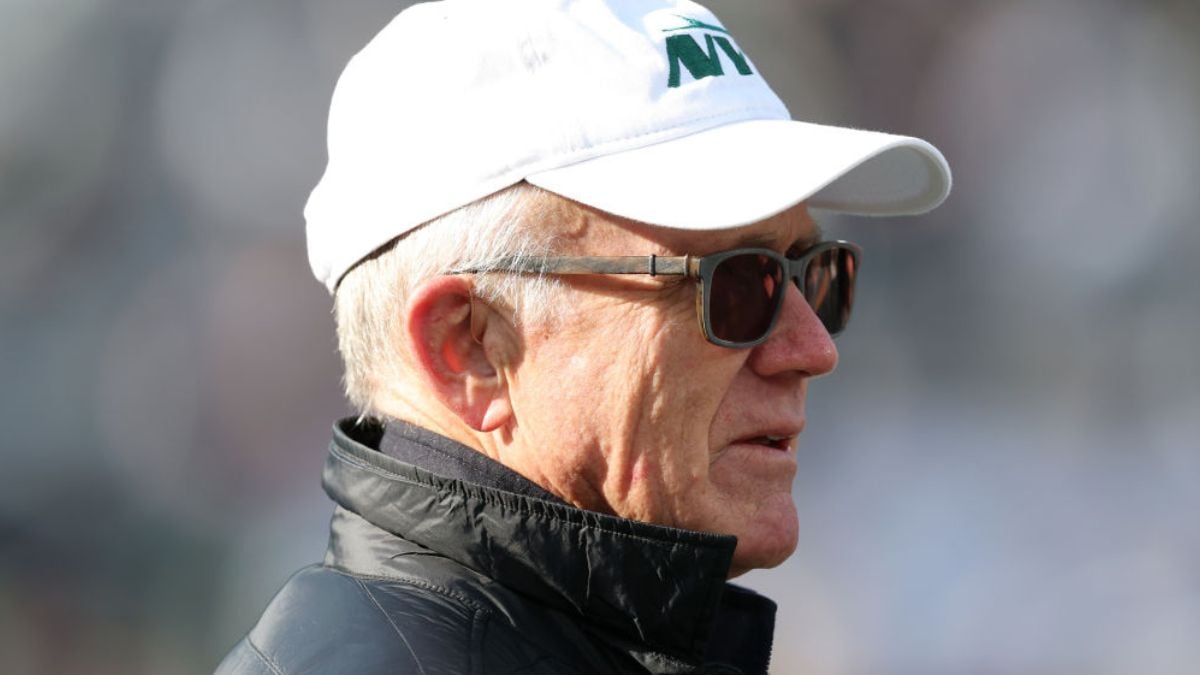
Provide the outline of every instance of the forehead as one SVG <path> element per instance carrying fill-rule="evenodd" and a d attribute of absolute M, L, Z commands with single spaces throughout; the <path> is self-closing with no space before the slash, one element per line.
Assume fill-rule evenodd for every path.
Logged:
<path fill-rule="evenodd" d="M 700 231 L 661 227 L 627 219 L 581 205 L 572 203 L 556 220 L 564 226 L 559 234 L 566 253 L 578 255 L 641 255 L 653 253 L 663 255 L 703 255 L 717 251 L 751 247 L 776 249 L 782 252 L 796 244 L 806 245 L 818 241 L 822 234 L 803 203 L 773 216 L 745 226 L 713 231 Z"/>

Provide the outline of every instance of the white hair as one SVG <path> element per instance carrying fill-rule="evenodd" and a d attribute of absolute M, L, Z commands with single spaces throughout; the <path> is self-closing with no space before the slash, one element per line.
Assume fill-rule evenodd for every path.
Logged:
<path fill-rule="evenodd" d="M 413 289 L 420 283 L 455 268 L 481 268 L 500 258 L 523 258 L 551 254 L 555 244 L 554 228 L 537 226 L 552 211 L 550 195 L 524 181 L 437 218 L 396 239 L 354 267 L 343 277 L 336 292 L 335 304 L 338 344 L 345 368 L 344 381 L 346 396 L 362 415 L 378 414 L 374 401 L 382 385 L 406 375 L 401 345 L 403 309 Z M 557 313 L 548 298 L 558 284 L 553 278 L 540 275 L 504 274 L 479 274 L 474 281 L 474 294 L 484 302 L 510 310 L 514 321 L 533 324 L 556 320 Z"/>

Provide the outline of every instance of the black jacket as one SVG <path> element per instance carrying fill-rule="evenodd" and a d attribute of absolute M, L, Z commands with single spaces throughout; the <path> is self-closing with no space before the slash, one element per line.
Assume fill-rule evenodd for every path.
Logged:
<path fill-rule="evenodd" d="M 736 539 L 657 526 L 572 508 L 565 504 L 436 475 L 377 451 L 382 428 L 344 420 L 336 426 L 323 478 L 324 487 L 336 504 L 325 563 L 301 570 L 284 585 L 256 625 L 218 667 L 217 674 L 374 673 L 766 673 L 776 606 L 766 598 L 724 582 Z"/>

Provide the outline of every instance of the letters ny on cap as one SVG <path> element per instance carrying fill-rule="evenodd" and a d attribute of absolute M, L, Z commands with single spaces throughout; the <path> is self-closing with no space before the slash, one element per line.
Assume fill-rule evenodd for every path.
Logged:
<path fill-rule="evenodd" d="M 662 30 L 670 35 L 666 39 L 666 48 L 669 65 L 668 88 L 680 87 L 681 77 L 681 64 L 695 80 L 725 75 L 721 52 L 725 55 L 739 74 L 744 76 L 754 74 L 746 58 L 730 41 L 728 31 L 721 27 L 686 17 L 677 17 L 684 21 L 685 25 Z M 692 31 L 703 31 L 705 44 L 702 48 Z"/>

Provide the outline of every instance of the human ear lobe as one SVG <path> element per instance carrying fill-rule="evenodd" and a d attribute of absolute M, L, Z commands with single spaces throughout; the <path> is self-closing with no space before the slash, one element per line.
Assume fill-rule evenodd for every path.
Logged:
<path fill-rule="evenodd" d="M 428 392 L 472 429 L 486 433 L 502 426 L 512 417 L 501 365 L 494 362 L 505 350 L 489 349 L 489 342 L 497 339 L 494 332 L 488 336 L 490 308 L 473 300 L 471 284 L 463 277 L 445 276 L 432 279 L 420 285 L 411 296 L 406 308 L 405 325 L 410 351 Z"/>

